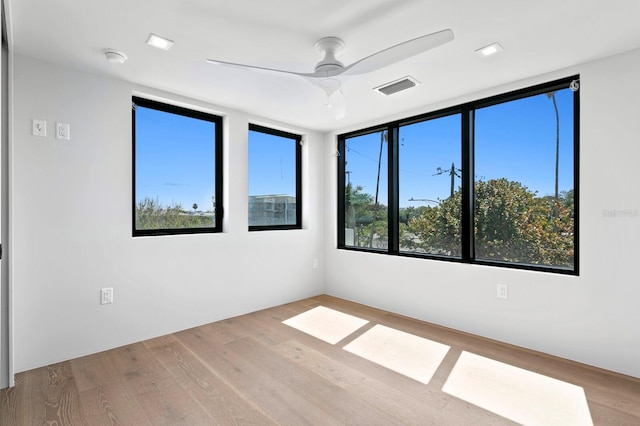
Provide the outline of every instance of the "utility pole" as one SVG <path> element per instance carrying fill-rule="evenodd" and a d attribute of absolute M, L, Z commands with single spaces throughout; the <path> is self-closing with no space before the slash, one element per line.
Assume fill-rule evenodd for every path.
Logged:
<path fill-rule="evenodd" d="M 560 134 L 559 125 L 560 127 L 559 113 L 555 95 L 555 90 L 546 94 L 547 97 L 552 100 L 553 105 L 555 114 L 556 128 L 556 135 L 555 156 L 555 184 L 554 191 L 555 200 L 557 201 L 559 197 L 559 190 L 558 186 L 559 174 L 559 152 L 560 138 Z"/>
<path fill-rule="evenodd" d="M 450 193 L 451 198 L 454 195 L 455 177 L 462 177 L 457 173 L 462 171 L 460 170 L 462 169 L 456 169 L 454 163 L 453 161 L 449 170 L 444 170 L 440 167 L 437 168 L 437 173 L 432 176 L 434 176 L 444 174 L 448 172 L 451 178 Z"/>
<path fill-rule="evenodd" d="M 371 227 L 369 242 L 369 247 L 373 248 L 373 239 L 375 231 L 375 221 L 377 220 L 378 202 L 379 190 L 379 186 L 381 170 L 381 161 L 383 150 L 384 143 L 387 139 L 387 131 L 382 131 L 380 138 L 380 146 L 378 164 L 377 175 L 376 190 L 375 195 L 374 210 L 373 221 Z"/>

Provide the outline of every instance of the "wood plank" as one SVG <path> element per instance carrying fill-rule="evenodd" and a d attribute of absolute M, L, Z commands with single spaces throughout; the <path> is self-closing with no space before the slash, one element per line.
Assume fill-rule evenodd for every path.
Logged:
<path fill-rule="evenodd" d="M 161 346 L 176 341 L 175 336 L 172 334 L 168 335 L 162 336 L 159 337 L 143 341 L 143 345 L 148 349 L 151 349 L 157 346 Z"/>
<path fill-rule="evenodd" d="M 340 423 L 331 414 L 317 410 L 316 406 L 302 396 L 283 385 L 279 379 L 274 380 L 273 376 L 269 374 L 233 351 L 225 349 L 221 351 L 211 350 L 209 342 L 198 336 L 192 331 L 179 333 L 178 339 L 187 347 L 204 363 L 226 381 L 233 384 L 240 394 L 251 401 L 271 418 L 279 424 L 306 425 L 329 424 L 336 424 Z"/>
<path fill-rule="evenodd" d="M 26 386 L 24 382 L 24 373 L 18 373 L 15 378 L 15 386 L 11 388 L 1 389 L 0 392 L 0 425 L 9 426 L 16 426 L 24 424 L 26 420 L 24 415 L 25 409 L 25 405 L 32 401 L 33 399 L 27 392 Z M 33 409 L 38 411 L 38 407 L 34 406 Z"/>
<path fill-rule="evenodd" d="M 105 352 L 79 358 L 69 361 L 76 383 L 79 392 L 110 384 L 122 378 L 122 377 L 113 360 L 112 351 Z"/>
<path fill-rule="evenodd" d="M 397 422 L 404 424 L 423 424 L 424 420 L 430 418 L 434 420 L 439 417 L 439 412 L 447 403 L 450 398 L 438 392 L 416 395 L 389 385 L 386 381 L 386 377 L 375 378 L 363 373 L 358 369 L 341 363 L 299 342 L 292 340 L 279 345 L 276 349 L 281 355 L 319 376 L 337 385 L 366 402 L 379 408 L 389 414 Z M 415 382 L 408 378 L 401 378 L 408 384 Z M 389 370 L 388 375 L 397 375 Z"/>
<path fill-rule="evenodd" d="M 142 344 L 137 344 L 109 351 L 109 356 L 113 358 L 120 377 L 124 377 L 124 388 L 133 395 L 146 414 L 150 422 L 155 425 L 162 424 L 215 424 L 214 420 L 205 411 L 190 395 L 186 394 L 178 382 L 151 352 Z"/>
<path fill-rule="evenodd" d="M 13 413 L 8 412 L 2 414 L 2 424 L 10 424 L 23 425 L 27 424 L 78 425 L 86 424 L 79 403 L 79 397 L 71 369 L 67 361 L 60 363 L 21 373 L 16 376 L 16 389 L 3 391 L 3 411 L 13 409 Z"/>
<path fill-rule="evenodd" d="M 288 392 L 293 392 L 302 396 L 311 403 L 315 411 L 329 413 L 341 423 L 350 424 L 357 423 L 370 425 L 381 424 L 392 424 L 394 419 L 374 404 L 370 404 L 326 379 L 299 365 L 288 362 L 286 358 L 280 356 L 269 348 L 250 338 L 246 338 L 226 345 L 233 351 L 237 353 L 269 376 L 268 380 L 276 381 L 285 386 Z"/>
<path fill-rule="evenodd" d="M 640 425 L 640 416 L 634 415 L 625 410 L 621 410 L 597 403 L 593 402 L 589 402 L 592 419 L 595 425 L 601 425 L 632 426 L 636 426 Z M 633 402 L 636 406 L 640 404 L 640 399 Z"/>
<path fill-rule="evenodd" d="M 239 424 L 246 425 L 265 425 L 277 424 L 261 410 L 248 400 L 242 397 L 232 385 L 222 379 L 198 359 L 178 341 L 162 346 L 157 346 L 153 349 L 153 353 L 182 386 L 207 412 L 217 423 L 233 425 Z"/>
<path fill-rule="evenodd" d="M 89 389 L 80 392 L 80 401 L 83 408 L 86 421 L 88 425 L 150 425 L 152 424 L 148 418 L 145 412 L 136 399 L 131 393 L 122 379 L 117 379 L 107 384 Z"/>

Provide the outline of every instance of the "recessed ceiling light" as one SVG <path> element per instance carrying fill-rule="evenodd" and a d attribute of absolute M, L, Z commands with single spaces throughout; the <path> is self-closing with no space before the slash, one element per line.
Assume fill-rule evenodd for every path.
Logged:
<path fill-rule="evenodd" d="M 476 50 L 476 52 L 479 56 L 484 57 L 490 56 L 499 52 L 503 50 L 503 48 L 500 44 L 496 42 Z"/>
<path fill-rule="evenodd" d="M 152 33 L 150 33 L 146 41 L 147 44 L 154 47 L 164 50 L 169 50 L 175 41 L 173 41 L 165 38 Z"/>
<path fill-rule="evenodd" d="M 112 49 L 105 49 L 104 52 L 106 59 L 111 63 L 119 64 L 123 64 L 127 59 L 127 55 L 120 51 L 119 51 Z"/>

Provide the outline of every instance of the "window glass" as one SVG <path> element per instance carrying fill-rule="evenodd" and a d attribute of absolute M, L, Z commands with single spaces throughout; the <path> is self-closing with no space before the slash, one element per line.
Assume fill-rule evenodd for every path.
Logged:
<path fill-rule="evenodd" d="M 219 127 L 221 123 L 219 117 L 134 97 L 134 111 L 133 115 L 134 129 L 134 235 L 212 232 L 219 230 L 219 176 L 218 164 Z"/>
<path fill-rule="evenodd" d="M 461 145 L 460 114 L 447 116 L 405 125 L 399 128 L 399 221 L 400 251 L 460 257 L 461 253 Z"/>
<path fill-rule="evenodd" d="M 300 140 L 300 136 L 258 126 L 251 124 L 249 132 L 249 201 L 248 221 L 250 229 L 255 230 L 270 228 L 300 228 L 300 222 Z"/>
<path fill-rule="evenodd" d="M 372 249 L 389 254 L 577 275 L 579 271 L 578 234 L 579 193 L 578 189 L 579 109 L 579 76 L 574 76 L 425 114 L 338 136 L 338 247 L 358 250 Z"/>
<path fill-rule="evenodd" d="M 479 259 L 572 268 L 574 253 L 574 177 L 573 92 L 567 88 L 498 104 L 476 110 L 475 127 L 475 257 Z"/>
<path fill-rule="evenodd" d="M 349 246 L 382 249 L 388 249 L 388 161 L 387 130 L 347 138 L 344 143 L 345 178 L 344 205 L 345 213 L 344 235 L 345 245 Z"/>

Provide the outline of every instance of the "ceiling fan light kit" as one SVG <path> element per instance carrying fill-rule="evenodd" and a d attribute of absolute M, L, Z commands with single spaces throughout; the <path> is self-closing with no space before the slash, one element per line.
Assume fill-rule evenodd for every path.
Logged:
<path fill-rule="evenodd" d="M 335 57 L 345 48 L 345 42 L 337 37 L 325 37 L 319 40 L 314 47 L 325 56 L 316 65 L 313 73 L 301 73 L 292 71 L 255 66 L 208 59 L 207 62 L 231 66 L 236 66 L 267 71 L 297 75 L 322 88 L 327 93 L 328 105 L 332 105 L 331 98 L 340 98 L 339 107 L 331 107 L 332 110 L 340 110 L 342 119 L 346 110 L 343 94 L 341 88 L 341 82 L 334 77 L 341 75 L 357 75 L 369 73 L 437 47 L 454 39 L 454 34 L 452 30 L 447 29 L 418 37 L 377 52 L 346 66 Z"/>
<path fill-rule="evenodd" d="M 330 109 L 335 119 L 339 120 L 343 119 L 346 115 L 346 100 L 342 90 L 338 89 L 331 94 L 327 98 L 327 102 L 325 106 Z"/>
<path fill-rule="evenodd" d="M 326 107 L 330 109 L 333 114 L 335 119 L 339 120 L 345 117 L 346 113 L 346 101 L 343 93 L 341 89 L 341 81 L 335 78 L 325 78 L 319 81 L 319 86 L 326 92 L 327 98 Z"/>

